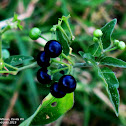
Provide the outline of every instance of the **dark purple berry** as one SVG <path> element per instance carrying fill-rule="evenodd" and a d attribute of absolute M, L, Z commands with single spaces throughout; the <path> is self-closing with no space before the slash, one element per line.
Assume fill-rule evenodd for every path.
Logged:
<path fill-rule="evenodd" d="M 74 77 L 70 75 L 65 75 L 60 78 L 58 84 L 59 82 L 59 89 L 63 91 L 64 92 L 69 93 L 73 92 L 76 88 L 76 81 Z"/>
<path fill-rule="evenodd" d="M 44 50 L 51 58 L 55 58 L 59 56 L 60 55 L 62 51 L 62 47 L 60 43 L 58 41 L 54 40 L 51 40 L 47 42 L 44 48 Z"/>
<path fill-rule="evenodd" d="M 42 84 L 49 84 L 51 81 L 51 76 L 46 73 L 48 72 L 43 71 L 42 67 L 41 69 L 38 70 L 37 75 L 37 80 Z"/>
<path fill-rule="evenodd" d="M 43 67 L 47 67 L 51 64 L 49 63 L 50 61 L 50 57 L 47 55 L 46 55 L 45 51 L 41 51 L 38 55 L 37 58 L 37 62 L 39 66 Z"/>
<path fill-rule="evenodd" d="M 59 84 L 55 82 L 55 83 L 52 84 L 50 88 L 50 91 L 53 96 L 57 98 L 61 98 L 65 96 L 67 94 L 59 90 Z"/>

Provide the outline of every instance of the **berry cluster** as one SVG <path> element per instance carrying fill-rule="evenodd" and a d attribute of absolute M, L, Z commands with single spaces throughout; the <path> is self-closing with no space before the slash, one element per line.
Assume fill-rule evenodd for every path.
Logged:
<path fill-rule="evenodd" d="M 44 51 L 42 51 L 38 54 L 37 58 L 37 62 L 40 67 L 43 67 L 39 69 L 37 73 L 37 78 L 40 83 L 45 84 L 49 84 L 51 81 L 51 76 L 46 72 L 48 72 L 47 67 L 50 66 L 50 58 L 54 58 L 58 57 L 61 53 L 62 51 L 62 47 L 60 43 L 58 41 L 54 40 L 51 40 L 47 42 L 44 48 Z M 51 85 L 50 90 L 51 94 L 55 97 L 57 98 L 61 98 L 65 96 L 67 94 L 65 93 L 70 93 L 74 91 L 76 87 L 76 81 L 73 76 L 69 75 L 64 75 L 59 79 L 58 83 L 56 82 Z"/>
<path fill-rule="evenodd" d="M 38 70 L 37 74 L 37 78 L 39 82 L 43 84 L 47 84 L 51 82 L 51 77 L 52 76 L 48 75 L 47 67 L 50 66 L 50 58 L 54 58 L 58 57 L 61 53 L 62 51 L 62 47 L 60 43 L 58 41 L 54 40 L 51 40 L 47 42 L 44 48 L 44 51 L 42 51 L 38 54 L 37 58 L 37 62 L 40 67 L 42 67 L 42 68 Z"/>
<path fill-rule="evenodd" d="M 66 75 L 62 76 L 59 80 L 58 83 L 55 83 L 51 85 L 50 90 L 51 94 L 55 97 L 57 98 L 61 98 L 65 96 L 67 94 L 65 93 L 70 93 L 74 91 L 76 88 L 76 81 L 74 77 L 70 75 Z"/>

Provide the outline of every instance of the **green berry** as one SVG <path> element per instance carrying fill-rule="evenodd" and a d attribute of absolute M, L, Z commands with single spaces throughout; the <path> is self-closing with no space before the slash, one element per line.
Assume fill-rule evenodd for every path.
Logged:
<path fill-rule="evenodd" d="M 0 61 L 0 71 L 4 66 L 4 62 L 1 58 Z"/>
<path fill-rule="evenodd" d="M 100 29 L 96 29 L 93 33 L 94 37 L 98 38 L 102 36 L 103 34 L 101 30 Z"/>
<path fill-rule="evenodd" d="M 114 40 L 114 45 L 117 46 L 118 46 L 119 42 L 119 40 Z"/>
<path fill-rule="evenodd" d="M 96 42 L 98 42 L 98 38 L 97 37 L 93 37 L 93 41 Z"/>
<path fill-rule="evenodd" d="M 2 58 L 5 59 L 10 57 L 10 53 L 9 52 L 7 49 L 2 49 Z"/>
<path fill-rule="evenodd" d="M 29 33 L 29 37 L 34 40 L 38 39 L 41 33 L 40 29 L 36 27 L 35 27 L 31 29 Z"/>
<path fill-rule="evenodd" d="M 124 50 L 126 46 L 124 42 L 122 41 L 120 41 L 118 45 L 118 47 L 120 50 Z"/>

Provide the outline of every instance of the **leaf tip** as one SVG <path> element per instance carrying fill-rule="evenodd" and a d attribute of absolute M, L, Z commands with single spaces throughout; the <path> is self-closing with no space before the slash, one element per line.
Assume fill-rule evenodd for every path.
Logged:
<path fill-rule="evenodd" d="M 119 114 L 116 110 L 115 112 L 115 113 L 118 118 Z"/>
<path fill-rule="evenodd" d="M 117 18 L 114 18 L 113 21 L 117 23 Z"/>

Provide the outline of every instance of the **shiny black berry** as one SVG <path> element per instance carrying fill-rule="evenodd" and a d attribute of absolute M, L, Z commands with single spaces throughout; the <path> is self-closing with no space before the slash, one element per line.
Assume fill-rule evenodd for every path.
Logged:
<path fill-rule="evenodd" d="M 64 92 L 69 93 L 73 92 L 76 88 L 76 81 L 74 77 L 70 75 L 65 75 L 61 77 L 58 83 L 59 83 L 59 89 L 63 91 Z"/>
<path fill-rule="evenodd" d="M 37 58 L 37 62 L 39 66 L 43 67 L 47 67 L 51 64 L 49 63 L 50 61 L 50 57 L 47 55 L 46 55 L 45 51 L 41 51 L 38 55 Z"/>
<path fill-rule="evenodd" d="M 55 58 L 59 56 L 60 55 L 62 51 L 62 47 L 60 43 L 58 41 L 54 40 L 51 40 L 47 42 L 44 48 L 44 50 L 51 58 Z"/>
<path fill-rule="evenodd" d="M 59 84 L 57 83 L 53 83 L 50 88 L 50 91 L 53 96 L 57 98 L 61 98 L 65 96 L 67 94 L 59 90 Z"/>
<path fill-rule="evenodd" d="M 43 68 L 42 68 L 38 70 L 37 75 L 37 80 L 42 84 L 49 84 L 51 81 L 51 76 L 46 73 L 48 72 L 43 71 Z"/>

